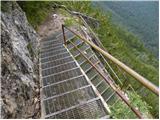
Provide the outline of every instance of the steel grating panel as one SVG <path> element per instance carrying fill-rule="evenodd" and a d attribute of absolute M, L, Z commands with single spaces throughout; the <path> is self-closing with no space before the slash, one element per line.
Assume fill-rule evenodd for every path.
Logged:
<path fill-rule="evenodd" d="M 73 42 L 76 46 L 77 45 L 83 42 L 82 40 L 78 39 Z"/>
<path fill-rule="evenodd" d="M 43 58 L 40 59 L 42 60 L 48 58 L 52 58 L 50 57 L 54 58 L 52 57 L 57 57 L 64 54 L 68 54 L 68 51 L 64 51 L 66 52 L 62 52 L 58 54 L 54 54 L 50 56 L 47 56 Z"/>
<path fill-rule="evenodd" d="M 53 35 L 50 39 L 46 39 L 48 38 L 42 40 L 40 43 L 43 44 L 50 41 L 60 41 L 54 36 Z"/>
<path fill-rule="evenodd" d="M 88 85 L 87 81 L 85 80 L 84 76 L 82 76 L 72 79 L 67 80 L 62 82 L 58 84 L 53 84 L 52 86 L 52 84 L 43 88 L 44 94 L 46 97 L 52 97 L 50 96 L 61 94 L 66 92 L 71 91 L 75 89 L 81 88 L 82 87 Z"/>
<path fill-rule="evenodd" d="M 92 63 L 95 63 L 99 61 L 99 59 L 96 59 L 95 55 L 91 58 L 90 59 Z"/>
<path fill-rule="evenodd" d="M 103 81 L 96 85 L 96 86 L 100 93 L 102 93 L 105 88 L 109 86 L 108 85 L 104 80 L 101 80 Z M 111 90 L 112 90 L 112 89 L 111 88 Z"/>
<path fill-rule="evenodd" d="M 61 41 L 55 40 L 57 41 L 51 41 L 43 43 L 41 45 L 42 49 L 44 47 L 53 47 L 58 46 L 63 44 L 63 42 Z"/>
<path fill-rule="evenodd" d="M 43 51 L 52 49 L 57 48 L 63 45 L 63 43 L 58 43 L 60 42 L 53 44 L 54 43 L 46 45 L 42 45 L 41 50 Z"/>
<path fill-rule="evenodd" d="M 87 60 L 85 58 L 81 58 L 80 54 L 78 57 L 76 57 L 77 62 L 80 64 L 81 64 L 85 61 Z"/>
<path fill-rule="evenodd" d="M 72 78 L 76 76 L 82 75 L 82 74 L 79 68 L 75 68 L 77 69 L 73 69 L 69 71 L 67 71 L 63 73 L 58 74 L 44 78 L 43 79 L 42 77 L 43 81 L 44 86 L 50 84 L 58 82 L 64 80 Z"/>
<path fill-rule="evenodd" d="M 93 119 L 100 118 L 105 116 L 106 115 L 106 111 L 104 109 L 102 104 L 100 100 L 97 100 L 81 105 L 80 106 L 58 114 L 48 117 L 48 119 L 72 119 L 70 118 L 75 119 L 86 119 L 84 118 Z"/>
<path fill-rule="evenodd" d="M 90 48 L 88 46 L 88 48 L 83 51 L 82 52 L 87 56 L 85 57 L 89 57 L 93 55 L 94 55 L 94 54 Z M 76 60 L 78 60 L 78 58 L 81 59 L 85 59 L 86 60 L 79 52 L 78 54 L 73 57 L 76 57 Z"/>
<path fill-rule="evenodd" d="M 55 50 L 59 50 L 64 49 L 64 46 L 60 45 L 57 46 L 57 45 L 54 47 L 45 47 L 42 49 L 41 50 L 41 54 L 54 51 Z"/>
<path fill-rule="evenodd" d="M 103 95 L 103 96 L 106 101 L 110 95 L 114 92 L 110 87 L 108 90 L 107 88 L 107 90 Z"/>
<path fill-rule="evenodd" d="M 51 67 L 56 66 L 67 63 L 68 62 L 74 61 L 72 60 L 74 59 L 70 56 L 68 57 L 67 57 L 64 59 L 56 60 L 58 61 L 53 61 L 48 63 L 48 62 L 44 64 L 43 63 L 41 67 L 43 68 L 41 69 L 43 69 Z"/>
<path fill-rule="evenodd" d="M 120 100 L 119 96 L 116 94 L 115 94 L 106 102 L 111 105 L 112 105 L 118 100 Z"/>
<path fill-rule="evenodd" d="M 41 42 L 41 61 L 40 59 L 41 64 L 42 86 L 42 102 L 44 109 L 43 113 L 45 118 L 65 118 L 63 119 L 70 118 L 100 118 L 105 116 L 109 114 L 108 113 L 102 102 L 95 92 L 90 84 L 80 69 L 75 61 L 67 50 L 63 45 L 63 41 L 61 39 L 63 34 L 59 34 L 55 39 L 49 39 L 44 42 Z M 87 46 L 82 46 L 83 42 L 82 44 L 80 40 L 78 41 L 73 41 L 83 50 L 88 51 Z M 87 69 L 91 66 L 87 66 L 86 70 Z"/>
<path fill-rule="evenodd" d="M 110 87 L 106 82 L 92 66 L 91 68 L 91 65 L 89 63 L 80 53 L 69 41 L 67 46 L 71 45 L 73 46 L 69 48 L 70 50 L 70 51 L 77 61 L 82 69 L 83 69 L 88 77 L 91 81 L 92 83 L 97 89 L 103 98 L 106 102 L 108 104 L 112 105 L 116 100 L 117 99 L 119 98 Z M 96 65 L 101 72 L 110 80 L 111 80 L 107 71 L 104 71 L 104 66 L 100 61 L 92 49 L 85 43 L 78 45 L 79 41 L 80 42 L 77 38 L 77 42 L 75 39 L 73 43 L 82 51 L 83 51 L 83 52 L 87 58 L 89 58 L 91 62 Z M 89 49 L 85 50 L 85 49 L 89 47 Z M 98 64 L 95 64 L 96 63 L 98 62 Z M 91 56 L 93 57 L 90 57 Z"/>
<path fill-rule="evenodd" d="M 80 66 L 85 62 L 86 62 L 88 61 L 84 58 L 80 56 L 79 55 L 76 59 Z M 88 56 L 89 59 L 94 56 L 92 55 Z"/>
<path fill-rule="evenodd" d="M 69 50 L 73 48 L 73 45 L 71 44 L 67 44 L 67 47 Z"/>
<path fill-rule="evenodd" d="M 58 40 L 54 35 L 52 38 L 48 39 L 44 39 L 44 40 L 40 42 L 41 44 L 51 41 L 57 41 Z"/>
<path fill-rule="evenodd" d="M 73 106 L 84 102 L 94 98 L 96 97 L 91 87 L 86 87 L 82 89 L 81 89 L 65 94 L 61 96 L 55 97 L 45 100 L 44 99 L 44 103 L 46 111 L 46 115 L 59 111 L 64 110 L 62 109 L 66 109 Z"/>
<path fill-rule="evenodd" d="M 70 69 L 77 67 L 76 63 L 75 62 L 71 62 L 71 63 L 60 65 L 62 66 L 58 66 L 56 67 L 50 68 L 43 70 L 42 71 L 42 76 L 44 76 L 44 77 L 49 75 L 57 73 Z"/>
<path fill-rule="evenodd" d="M 93 69 L 91 70 L 86 73 L 89 79 L 93 77 L 97 72 L 95 69 Z"/>
<path fill-rule="evenodd" d="M 44 51 L 45 50 L 54 49 L 59 47 L 63 45 L 63 43 L 58 43 L 54 44 L 51 44 L 42 46 L 42 50 Z"/>
<path fill-rule="evenodd" d="M 77 46 L 82 45 L 80 44 L 85 43 L 79 39 L 77 40 L 72 41 L 74 40 L 70 40 Z M 73 49 L 75 47 L 71 44 L 68 44 L 67 47 L 69 50 Z"/>
<path fill-rule="evenodd" d="M 85 71 L 91 67 L 91 66 L 87 61 L 86 63 L 81 65 L 82 69 Z"/>
<path fill-rule="evenodd" d="M 61 40 L 55 40 L 57 39 L 54 40 L 41 43 L 41 47 L 50 45 L 54 44 L 52 45 L 59 43 L 63 43 L 63 41 Z"/>
<path fill-rule="evenodd" d="M 84 60 L 79 64 L 80 66 L 88 61 L 86 59 L 82 59 Z M 92 55 L 87 58 L 90 59 L 94 56 Z"/>
<path fill-rule="evenodd" d="M 58 40 L 55 36 L 54 39 L 46 40 L 40 43 L 43 44 L 51 42 L 55 42 L 53 43 L 58 42 L 62 42 L 64 40 L 59 39 Z"/>
<path fill-rule="evenodd" d="M 67 52 L 64 53 L 60 54 L 59 54 L 55 56 L 52 56 L 47 58 L 41 59 L 41 62 L 44 63 L 49 61 L 53 61 L 61 58 L 63 58 L 71 55 Z"/>
<path fill-rule="evenodd" d="M 102 79 L 103 81 L 103 79 L 99 74 L 97 75 L 92 79 L 92 83 L 96 86 Z"/>
<path fill-rule="evenodd" d="M 63 53 L 67 51 L 66 49 L 59 49 L 61 50 L 56 50 L 48 52 L 49 53 L 44 52 L 41 54 L 41 58 L 42 58 L 55 55 L 61 53 Z"/>
<path fill-rule="evenodd" d="M 78 46 L 82 44 L 83 42 L 84 44 L 84 42 L 80 40 L 77 40 L 73 42 L 76 46 Z M 69 50 L 73 49 L 75 47 L 71 44 L 68 44 L 67 47 Z"/>
<path fill-rule="evenodd" d="M 74 56 L 78 54 L 80 52 L 75 49 L 72 49 L 71 52 L 73 55 Z"/>

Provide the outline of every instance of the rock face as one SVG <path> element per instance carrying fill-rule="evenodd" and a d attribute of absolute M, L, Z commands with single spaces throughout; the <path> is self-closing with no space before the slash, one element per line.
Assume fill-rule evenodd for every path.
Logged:
<path fill-rule="evenodd" d="M 1 112 L 1 117 L 4 118 L 37 118 L 40 116 L 39 95 L 39 83 L 38 52 L 39 52 L 38 48 L 39 44 L 38 42 L 39 38 L 37 34 L 34 29 L 30 26 L 28 22 L 24 12 L 21 9 L 16 2 L 2 2 L 2 7 L 1 18 L 1 73 L 1 97 L 2 101 Z"/>

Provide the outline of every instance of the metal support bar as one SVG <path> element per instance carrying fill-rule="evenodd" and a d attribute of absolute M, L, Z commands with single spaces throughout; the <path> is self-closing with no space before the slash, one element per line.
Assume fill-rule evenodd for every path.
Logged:
<path fill-rule="evenodd" d="M 137 116 L 137 117 L 142 119 L 143 118 L 139 110 L 138 110 L 133 107 L 125 96 L 120 89 L 118 89 L 112 81 L 108 79 L 106 79 L 106 76 L 100 71 L 99 70 L 88 58 L 84 55 L 85 54 L 80 51 L 80 50 L 74 43 L 70 41 L 70 42 L 82 55 L 86 60 L 87 58 L 87 61 L 94 67 L 92 68 L 96 68 L 95 69 L 104 79 L 110 86 L 118 95 L 129 107 Z"/>
<path fill-rule="evenodd" d="M 96 50 L 102 54 L 114 63 L 120 67 L 129 74 L 142 84 L 154 93 L 159 96 L 159 88 L 148 80 L 133 70 L 117 59 L 111 55 L 110 54 L 99 47 L 92 42 L 91 42 L 88 40 L 87 40 L 78 34 L 67 27 L 63 25 L 63 26 L 74 34 L 82 40 L 91 46 Z"/>
<path fill-rule="evenodd" d="M 106 49 L 104 47 L 97 36 L 90 27 L 87 23 L 82 16 L 79 15 L 78 18 L 81 19 L 85 26 L 86 28 L 87 26 L 87 28 L 95 38 L 94 41 L 95 43 L 96 41 L 96 45 L 100 47 L 104 50 Z M 100 53 L 100 55 L 106 64 L 108 65 L 109 69 L 111 69 L 111 71 L 115 76 L 120 84 L 122 85 L 122 83 L 120 79 L 117 75 L 109 64 L 104 56 Z M 118 65 L 117 67 L 119 68 Z M 92 39 L 92 41 L 93 41 L 93 40 Z"/>

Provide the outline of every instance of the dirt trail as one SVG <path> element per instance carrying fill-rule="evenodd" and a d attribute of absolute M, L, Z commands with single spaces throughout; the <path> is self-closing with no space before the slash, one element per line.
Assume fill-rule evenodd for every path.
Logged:
<path fill-rule="evenodd" d="M 42 24 L 38 27 L 38 31 L 37 31 L 40 36 L 40 38 L 41 40 L 54 33 L 55 32 L 60 30 L 61 29 L 61 25 L 64 24 L 64 20 L 67 18 L 62 15 L 57 13 L 53 13 L 49 15 L 47 19 L 42 23 L 44 24 Z"/>

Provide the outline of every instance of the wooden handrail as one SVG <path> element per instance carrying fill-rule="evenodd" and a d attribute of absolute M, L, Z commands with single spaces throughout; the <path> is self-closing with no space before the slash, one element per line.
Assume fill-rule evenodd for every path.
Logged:
<path fill-rule="evenodd" d="M 88 44 L 96 50 L 102 54 L 110 60 L 121 68 L 126 72 L 136 79 L 137 80 L 147 88 L 157 95 L 159 96 L 159 88 L 148 80 L 136 72 L 120 61 L 111 55 L 110 54 L 99 47 L 92 42 L 91 42 L 88 40 L 84 38 L 80 35 L 75 32 L 64 25 L 62 25 L 62 28 L 64 31 L 64 27 L 70 31 L 82 40 Z"/>
<path fill-rule="evenodd" d="M 94 64 L 89 60 L 90 59 L 86 57 L 83 52 L 80 51 L 80 50 L 73 42 L 69 41 L 80 53 L 92 66 L 101 76 L 103 79 L 104 77 L 104 79 L 108 84 L 118 95 L 129 107 L 137 116 L 138 118 L 142 119 L 143 118 L 142 115 L 139 110 L 135 109 L 130 103 L 130 102 L 122 92 L 122 91 L 115 86 L 113 82 L 114 81 L 112 81 L 108 79 L 106 79 L 106 76 L 100 71 L 98 69 L 95 64 Z"/>

